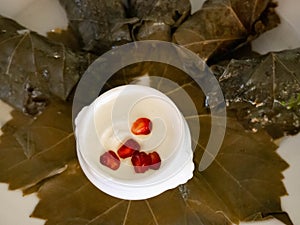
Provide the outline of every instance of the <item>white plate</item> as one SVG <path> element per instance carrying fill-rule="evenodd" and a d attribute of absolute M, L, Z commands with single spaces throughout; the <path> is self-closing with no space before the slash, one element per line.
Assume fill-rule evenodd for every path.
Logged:
<path fill-rule="evenodd" d="M 49 30 L 58 27 L 67 27 L 67 21 L 65 13 L 60 6 L 57 0 L 0 0 L 0 14 L 13 18 L 25 26 L 43 34 Z M 282 24 L 277 28 L 264 34 L 252 44 L 254 49 L 264 53 L 269 51 L 280 50 L 288 48 L 300 47 L 300 13 L 299 15 L 300 4 L 300 0 L 279 0 L 279 6 L 278 11 L 282 18 Z M 299 150 L 300 142 L 300 134 L 296 136 L 287 138 L 282 142 L 278 153 L 291 165 L 284 173 L 285 178 L 284 182 L 289 195 L 282 198 L 282 208 L 287 211 L 295 224 L 300 224 L 300 214 L 298 213 L 300 206 L 300 154 Z M 0 225 L 15 225 L 19 224 L 26 225 L 40 225 L 44 224 L 44 220 L 35 219 L 29 217 L 38 201 L 38 197 L 34 194 L 29 196 L 23 197 L 20 191 L 7 191 L 7 184 L 0 184 Z M 9 113 L 10 109 L 7 105 L 0 101 L 0 127 L 10 118 Z M 242 223 L 240 224 L 275 225 L 283 225 L 278 220 L 270 220 L 269 221 L 250 223 Z M 192 0 L 192 4 L 195 9 L 201 6 L 204 0 Z"/>

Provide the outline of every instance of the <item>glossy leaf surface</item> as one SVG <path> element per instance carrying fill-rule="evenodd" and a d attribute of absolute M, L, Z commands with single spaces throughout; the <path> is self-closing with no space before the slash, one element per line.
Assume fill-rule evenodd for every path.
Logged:
<path fill-rule="evenodd" d="M 132 41 L 128 25 L 128 24 L 136 22 L 136 18 L 130 19 L 126 18 L 125 6 L 122 0 L 60 0 L 60 3 L 66 11 L 68 18 L 70 27 L 74 30 L 81 42 L 84 50 L 100 54 L 108 50 L 113 46 L 122 44 Z"/>
<path fill-rule="evenodd" d="M 61 44 L 51 41 L 40 35 L 27 29 L 10 19 L 0 16 L 0 98 L 10 104 L 14 107 L 29 114 L 37 114 L 45 107 L 50 100 L 50 96 L 56 96 L 65 101 L 73 88 L 77 83 L 86 66 L 86 62 L 85 58 L 67 49 Z"/>
<path fill-rule="evenodd" d="M 278 52 L 274 52 L 263 56 L 241 60 L 233 60 L 226 66 L 220 67 L 219 76 L 220 84 L 228 104 L 228 108 L 233 111 L 235 116 L 239 119 L 246 128 L 255 131 L 263 128 L 267 130 L 275 139 L 287 134 L 297 134 L 300 130 L 300 72 L 299 68 L 300 60 L 300 49 L 295 49 Z"/>

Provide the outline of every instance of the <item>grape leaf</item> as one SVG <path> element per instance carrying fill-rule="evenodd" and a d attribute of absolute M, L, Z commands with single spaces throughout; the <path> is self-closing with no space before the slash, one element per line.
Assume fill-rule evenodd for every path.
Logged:
<path fill-rule="evenodd" d="M 121 0 L 83 0 L 79 1 L 75 0 L 60 0 L 60 3 L 66 11 L 69 21 L 69 25 L 81 40 L 83 49 L 87 51 L 92 51 L 95 53 L 100 54 L 108 50 L 113 46 L 122 44 L 132 41 L 128 25 L 137 21 L 137 18 L 126 18 L 125 6 Z"/>
<path fill-rule="evenodd" d="M 234 0 L 207 0 L 203 5 L 203 7 L 193 15 L 177 29 L 173 37 L 175 42 L 195 52 L 206 61 L 214 57 L 214 61 L 223 54 L 233 51 L 238 47 L 252 40 L 263 32 L 277 26 L 280 21 L 274 10 L 275 4 L 268 0 L 248 0 L 244 1 Z"/>
<path fill-rule="evenodd" d="M 285 195 L 286 191 L 281 181 L 283 177 L 281 173 L 288 166 L 276 153 L 277 146 L 271 142 L 269 136 L 262 132 L 253 134 L 245 132 L 235 119 L 229 119 L 226 135 L 221 151 L 211 166 L 203 172 L 195 171 L 194 178 L 187 183 L 151 199 L 138 201 L 126 201 L 112 197 L 101 192 L 88 181 L 82 172 L 76 160 L 70 162 L 66 171 L 50 180 L 42 186 L 38 193 L 40 201 L 31 216 L 46 219 L 46 225 L 59 224 L 76 224 L 80 225 L 111 224 L 177 224 L 227 225 L 241 221 L 250 221 L 259 220 L 266 215 L 271 215 L 275 213 L 281 213 L 284 217 L 286 224 L 292 224 L 287 215 L 281 210 L 280 201 L 280 196 Z M 203 133 L 195 154 L 195 160 L 198 164 L 209 134 L 210 115 L 201 115 L 200 119 Z"/>
<path fill-rule="evenodd" d="M 150 0 L 146 1 L 142 0 L 130 0 L 129 7 L 130 16 L 139 18 L 140 22 L 134 25 L 133 32 L 137 40 L 146 40 L 150 39 L 167 41 L 171 41 L 172 29 L 177 28 L 190 14 L 191 6 L 189 0 Z"/>
<path fill-rule="evenodd" d="M 63 103 L 58 100 L 56 101 L 52 100 L 49 106 L 45 109 L 44 113 L 37 117 L 24 116 L 21 112 L 13 111 L 13 119 L 2 128 L 4 134 L 0 138 L 0 182 L 4 182 L 8 183 L 10 189 L 26 189 L 34 186 L 45 179 L 60 173 L 65 170 L 68 162 L 76 157 L 75 150 L 75 143 L 71 118 L 71 105 L 68 103 Z"/>
<path fill-rule="evenodd" d="M 83 174 L 75 156 L 75 141 L 72 130 L 71 107 L 68 102 L 63 103 L 53 100 L 43 113 L 36 118 L 28 117 L 19 112 L 14 111 L 13 119 L 3 127 L 4 134 L 0 139 L 0 181 L 9 183 L 11 189 L 21 188 L 27 192 L 37 190 L 40 201 L 32 214 L 33 217 L 43 218 L 47 220 L 46 224 L 77 225 L 96 224 L 178 224 L 228 225 L 242 221 L 260 220 L 268 216 L 276 216 L 280 215 L 286 224 L 292 224 L 287 215 L 282 211 L 279 198 L 287 193 L 282 182 L 282 172 L 288 165 L 279 156 L 276 152 L 277 147 L 263 131 L 256 133 L 249 133 L 234 119 L 228 118 L 228 124 L 224 141 L 221 150 L 209 168 L 202 172 L 195 170 L 193 179 L 187 183 L 153 198 L 142 201 L 126 201 L 114 198 L 105 194 L 93 186 Z M 168 95 L 178 106 L 182 111 L 190 127 L 194 146 L 196 147 L 194 160 L 197 168 L 210 135 L 210 126 L 211 118 L 205 106 L 205 97 L 195 82 L 187 75 L 173 67 L 158 63 L 147 62 L 139 64 L 135 64 L 121 70 L 107 82 L 106 89 L 128 83 L 138 83 L 154 87 Z M 182 93 L 187 93 L 195 105 L 195 109 L 182 107 L 182 102 L 186 103 L 188 99 L 183 97 Z M 200 134 L 196 133 L 200 123 Z"/>
<path fill-rule="evenodd" d="M 37 114 L 43 109 L 48 102 L 51 95 L 56 96 L 65 101 L 78 81 L 82 73 L 86 66 L 85 57 L 74 53 L 67 49 L 61 44 L 50 41 L 44 37 L 32 32 L 10 19 L 0 16 L 0 98 L 20 110 L 30 114 Z"/>
<path fill-rule="evenodd" d="M 263 128 L 267 130 L 274 138 L 278 138 L 286 134 L 297 134 L 300 130 L 300 72 L 299 68 L 300 62 L 300 48 L 296 49 L 270 53 L 266 55 L 253 58 L 249 58 L 244 60 L 233 60 L 226 66 L 219 67 L 220 82 L 223 92 L 228 104 L 228 108 L 233 111 L 238 120 L 248 129 L 256 131 Z"/>

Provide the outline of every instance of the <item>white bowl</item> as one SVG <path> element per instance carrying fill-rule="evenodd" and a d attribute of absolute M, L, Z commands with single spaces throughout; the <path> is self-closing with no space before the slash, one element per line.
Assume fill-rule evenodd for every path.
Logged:
<path fill-rule="evenodd" d="M 90 105 L 81 110 L 75 120 L 75 134 L 77 141 L 77 152 L 80 164 L 85 174 L 96 187 L 108 194 L 122 199 L 135 200 L 150 198 L 186 182 L 193 176 L 194 167 L 190 133 L 186 122 L 182 115 L 175 105 L 167 96 L 155 89 L 146 86 L 136 85 L 125 85 L 110 90 L 101 95 Z M 121 160 L 121 164 L 119 169 L 113 170 L 103 165 L 99 161 L 100 155 L 109 150 L 117 151 L 119 144 L 124 143 L 128 138 L 132 138 L 139 142 L 143 151 L 148 152 L 157 151 L 161 158 L 161 167 L 157 170 L 149 170 L 144 173 L 136 173 L 133 168 L 130 159 Z M 148 117 L 153 123 L 153 128 L 150 135 L 145 136 L 133 135 L 130 131 L 131 124 L 139 117 Z"/>

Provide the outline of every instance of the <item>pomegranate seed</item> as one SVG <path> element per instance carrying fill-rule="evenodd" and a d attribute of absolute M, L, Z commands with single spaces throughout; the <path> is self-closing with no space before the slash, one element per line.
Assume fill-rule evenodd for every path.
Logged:
<path fill-rule="evenodd" d="M 152 129 L 152 123 L 150 119 L 146 118 L 138 118 L 133 124 L 131 128 L 131 132 L 136 135 L 146 135 L 150 134 L 150 133 Z"/>
<path fill-rule="evenodd" d="M 132 156 L 135 151 L 139 151 L 140 150 L 140 146 L 138 142 L 137 143 L 134 139 L 130 139 L 128 140 L 119 148 L 117 152 L 119 156 L 119 157 L 124 159 Z"/>
<path fill-rule="evenodd" d="M 151 163 L 149 164 L 151 169 L 158 170 L 160 167 L 161 163 L 161 159 L 158 153 L 154 151 L 155 152 L 149 153 L 149 157 L 151 158 Z"/>
<path fill-rule="evenodd" d="M 100 156 L 100 163 L 105 166 L 106 166 L 111 169 L 113 170 L 117 170 L 120 166 L 120 161 L 118 157 L 114 151 L 110 150 L 107 152 L 106 152 Z"/>
<path fill-rule="evenodd" d="M 131 161 L 134 167 L 135 172 L 138 173 L 142 173 L 146 172 L 149 168 L 149 166 L 151 163 L 151 159 L 148 154 L 144 152 L 141 152 L 135 151 L 131 159 Z"/>

